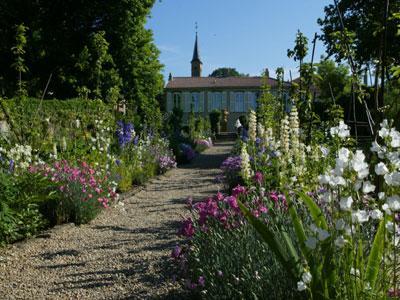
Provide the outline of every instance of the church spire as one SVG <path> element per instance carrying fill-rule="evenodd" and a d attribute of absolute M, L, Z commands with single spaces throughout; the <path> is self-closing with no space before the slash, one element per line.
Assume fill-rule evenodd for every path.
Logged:
<path fill-rule="evenodd" d="M 191 63 L 191 69 L 192 77 L 201 77 L 202 65 L 202 64 L 199 53 L 198 40 L 197 25 L 197 21 L 196 23 L 196 35 L 194 48 L 193 57 Z"/>

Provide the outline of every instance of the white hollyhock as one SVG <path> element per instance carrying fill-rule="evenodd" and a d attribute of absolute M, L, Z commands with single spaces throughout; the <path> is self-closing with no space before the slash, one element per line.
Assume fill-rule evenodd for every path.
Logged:
<path fill-rule="evenodd" d="M 305 244 L 309 249 L 314 250 L 316 247 L 317 243 L 317 239 L 314 237 L 308 237 L 308 238 L 305 242 Z"/>
<path fill-rule="evenodd" d="M 349 197 L 343 197 L 340 201 L 339 203 L 340 207 L 341 210 L 348 211 L 351 209 L 351 206 L 353 202 L 353 200 L 351 196 L 347 196 Z"/>
<path fill-rule="evenodd" d="M 244 143 L 241 150 L 241 173 L 244 179 L 248 180 L 251 176 L 251 171 L 250 160 L 249 156 L 247 152 L 246 146 Z"/>
<path fill-rule="evenodd" d="M 383 215 L 382 211 L 378 209 L 375 209 L 370 212 L 370 217 L 375 220 L 381 220 L 383 216 Z"/>
<path fill-rule="evenodd" d="M 341 218 L 337 220 L 336 219 L 335 226 L 336 230 L 338 230 L 339 231 L 344 229 L 346 224 L 344 220 Z"/>
<path fill-rule="evenodd" d="M 307 285 L 302 281 L 298 281 L 300 282 L 297 282 L 297 290 L 299 291 L 303 291 L 307 289 Z"/>
<path fill-rule="evenodd" d="M 334 242 L 337 247 L 341 248 L 346 244 L 347 240 L 341 235 L 342 236 L 338 236 L 335 240 Z"/>
<path fill-rule="evenodd" d="M 318 238 L 320 241 L 324 241 L 326 239 L 330 236 L 329 232 L 323 229 L 319 228 L 317 230 Z"/>
<path fill-rule="evenodd" d="M 250 110 L 249 115 L 249 128 L 248 132 L 249 138 L 250 141 L 255 142 L 257 135 L 257 120 L 256 113 L 252 110 Z"/>
<path fill-rule="evenodd" d="M 310 272 L 304 272 L 302 275 L 302 281 L 307 284 L 311 282 L 312 278 L 312 276 Z"/>
<path fill-rule="evenodd" d="M 381 162 L 379 163 L 375 166 L 375 173 L 378 175 L 384 175 L 388 173 L 389 171 L 386 165 L 384 164 L 386 163 Z"/>
<path fill-rule="evenodd" d="M 400 209 L 400 197 L 398 195 L 394 195 L 387 198 L 387 203 L 389 207 L 392 211 L 399 211 Z"/>
<path fill-rule="evenodd" d="M 367 211 L 363 210 L 358 210 L 352 213 L 352 221 L 356 223 L 364 223 L 368 221 L 369 219 L 369 215 Z"/>
<path fill-rule="evenodd" d="M 365 181 L 364 183 L 363 181 L 363 186 L 362 190 L 364 194 L 367 194 L 373 192 L 375 190 L 376 186 L 370 183 L 372 182 L 369 181 Z"/>
<path fill-rule="evenodd" d="M 389 135 L 391 138 L 391 146 L 395 148 L 396 148 L 400 147 L 400 133 L 396 130 L 393 127 L 390 131 Z"/>

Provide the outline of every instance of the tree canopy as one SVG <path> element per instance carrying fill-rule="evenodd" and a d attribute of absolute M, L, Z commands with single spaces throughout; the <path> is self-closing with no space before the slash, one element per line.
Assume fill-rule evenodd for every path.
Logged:
<path fill-rule="evenodd" d="M 236 68 L 223 67 L 221 68 L 216 69 L 208 76 L 211 77 L 247 77 L 250 75 L 246 74 L 240 73 L 236 70 Z"/>
<path fill-rule="evenodd" d="M 158 110 L 156 95 L 162 91 L 163 81 L 161 73 L 162 66 L 158 59 L 159 52 L 153 42 L 152 32 L 144 27 L 155 0 L 90 1 L 74 0 L 41 0 L 37 1 L 3 0 L 0 4 L 0 85 L 3 96 L 13 97 L 17 88 L 18 73 L 12 66 L 16 59 L 11 49 L 15 44 L 16 26 L 23 24 L 26 28 L 26 44 L 24 56 L 26 71 L 23 75 L 28 95 L 35 96 L 42 92 L 51 73 L 52 75 L 49 89 L 54 97 L 62 99 L 85 95 L 91 98 L 100 98 L 107 101 L 125 98 L 131 109 L 144 117 L 147 122 L 156 121 L 154 112 Z"/>
<path fill-rule="evenodd" d="M 354 51 L 354 59 L 360 65 L 367 64 L 381 57 L 382 32 L 384 28 L 384 19 L 385 1 L 379 0 L 339 0 L 338 5 L 339 9 L 343 17 L 343 22 L 346 29 L 347 40 Z M 339 61 L 345 59 L 341 46 L 342 27 L 338 13 L 334 4 L 331 4 L 325 7 L 325 17 L 317 22 L 321 25 L 323 33 L 322 39 L 326 45 L 329 56 L 334 56 Z M 399 19 L 393 18 L 393 14 L 400 11 L 400 1 L 390 1 L 389 14 L 387 21 L 387 65 L 400 64 L 400 39 L 396 35 L 397 31 L 397 27 L 400 23 Z"/>

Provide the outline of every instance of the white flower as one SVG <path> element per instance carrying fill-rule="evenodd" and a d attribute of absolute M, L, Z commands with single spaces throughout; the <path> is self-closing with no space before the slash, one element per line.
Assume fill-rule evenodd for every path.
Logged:
<path fill-rule="evenodd" d="M 338 154 L 338 158 L 345 163 L 348 162 L 350 153 L 349 149 L 342 147 L 343 148 L 339 149 Z"/>
<path fill-rule="evenodd" d="M 335 242 L 334 242 L 337 247 L 342 248 L 345 244 L 348 241 L 342 236 L 343 235 L 339 236 L 335 239 Z"/>
<path fill-rule="evenodd" d="M 378 163 L 375 167 L 375 173 L 378 175 L 384 175 L 389 172 L 388 168 L 386 166 L 383 162 Z"/>
<path fill-rule="evenodd" d="M 317 239 L 314 237 L 308 237 L 308 238 L 305 242 L 305 244 L 309 249 L 314 250 L 316 247 L 317 243 Z"/>
<path fill-rule="evenodd" d="M 399 186 L 400 184 L 400 172 L 399 172 L 395 171 L 397 172 L 389 173 L 385 174 L 384 177 L 386 183 L 390 186 Z"/>
<path fill-rule="evenodd" d="M 363 188 L 362 190 L 364 194 L 367 194 L 373 192 L 375 190 L 376 186 L 372 184 L 371 183 L 370 181 L 367 181 L 363 182 Z"/>
<path fill-rule="evenodd" d="M 383 216 L 383 215 L 382 211 L 378 209 L 375 209 L 371 211 L 370 214 L 371 218 L 377 220 L 381 220 Z"/>
<path fill-rule="evenodd" d="M 336 219 L 335 226 L 336 230 L 342 230 L 344 229 L 346 224 L 344 220 L 341 218 L 337 220 Z"/>
<path fill-rule="evenodd" d="M 353 187 L 354 191 L 359 191 L 362 186 L 362 184 L 363 182 L 359 180 L 357 180 L 354 185 Z"/>
<path fill-rule="evenodd" d="M 386 128 L 381 128 L 378 133 L 380 137 L 384 138 L 388 136 L 389 136 L 389 130 Z"/>
<path fill-rule="evenodd" d="M 353 266 L 350 271 L 350 273 L 351 275 L 359 277 L 360 275 L 360 271 L 358 269 L 354 269 Z"/>
<path fill-rule="evenodd" d="M 391 146 L 395 148 L 400 147 L 400 133 L 398 131 L 393 128 L 390 130 L 390 134 L 389 134 L 391 138 Z"/>
<path fill-rule="evenodd" d="M 392 213 L 388 204 L 386 203 L 382 205 L 382 210 L 384 210 L 386 214 L 391 215 Z"/>
<path fill-rule="evenodd" d="M 331 196 L 330 192 L 325 192 L 323 193 L 319 196 L 319 198 L 320 200 L 325 203 L 330 203 L 331 201 Z"/>
<path fill-rule="evenodd" d="M 304 272 L 302 275 L 302 281 L 306 284 L 310 283 L 312 279 L 312 276 L 310 272 Z"/>
<path fill-rule="evenodd" d="M 321 146 L 319 147 L 323 157 L 327 157 L 328 156 L 330 151 L 329 150 L 328 148 Z"/>
<path fill-rule="evenodd" d="M 373 143 L 372 141 L 372 146 L 370 147 L 370 151 L 373 152 L 377 152 L 381 151 L 381 147 L 375 140 Z"/>
<path fill-rule="evenodd" d="M 394 230 L 394 223 L 390 221 L 388 221 L 385 226 L 386 228 L 389 232 L 393 232 Z"/>
<path fill-rule="evenodd" d="M 353 200 L 351 196 L 347 196 L 349 197 L 345 197 L 341 198 L 340 203 L 339 201 L 340 209 L 342 210 L 349 211 L 351 208 L 351 206 L 353 202 Z"/>
<path fill-rule="evenodd" d="M 368 221 L 369 219 L 369 215 L 367 211 L 363 210 L 358 210 L 352 213 L 352 221 L 356 223 L 360 223 L 361 224 Z"/>
<path fill-rule="evenodd" d="M 378 193 L 378 197 L 380 200 L 384 199 L 385 195 L 385 192 L 380 192 Z"/>
<path fill-rule="evenodd" d="M 318 238 L 320 241 L 324 241 L 326 239 L 330 236 L 329 232 L 323 229 L 319 228 L 317 230 Z"/>
<path fill-rule="evenodd" d="M 298 281 L 300 282 L 297 282 L 297 290 L 299 291 L 303 291 L 307 289 L 307 288 L 306 284 L 302 281 Z"/>
<path fill-rule="evenodd" d="M 392 196 L 387 198 L 387 203 L 389 207 L 392 211 L 396 211 L 400 210 L 400 197 L 398 195 L 394 195 Z"/>
<path fill-rule="evenodd" d="M 256 113 L 252 110 L 250 110 L 249 117 L 249 127 L 248 132 L 249 140 L 255 142 L 257 135 L 257 120 Z"/>
<path fill-rule="evenodd" d="M 251 176 L 251 171 L 249 154 L 248 154 L 246 149 L 246 145 L 245 144 L 242 146 L 241 153 L 241 172 L 244 179 L 249 179 Z"/>
<path fill-rule="evenodd" d="M 325 174 L 323 175 L 319 175 L 318 178 L 320 184 L 327 184 L 329 183 L 331 179 L 329 175 Z"/>

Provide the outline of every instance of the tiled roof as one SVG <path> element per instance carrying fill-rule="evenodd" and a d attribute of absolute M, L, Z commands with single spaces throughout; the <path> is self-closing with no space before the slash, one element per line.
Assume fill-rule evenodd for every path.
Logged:
<path fill-rule="evenodd" d="M 265 83 L 265 77 L 226 77 L 222 78 L 210 77 L 175 77 L 167 83 L 165 89 L 182 89 L 205 88 L 261 88 Z M 268 78 L 267 83 L 272 87 L 277 85 L 277 80 L 272 78 Z M 289 85 L 286 82 L 285 85 Z"/>

